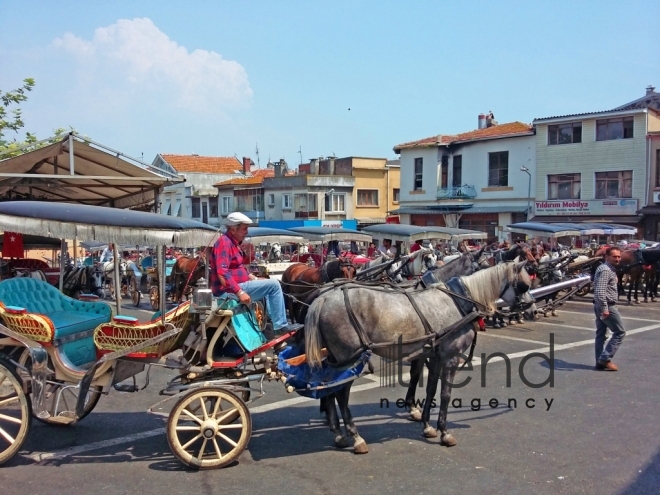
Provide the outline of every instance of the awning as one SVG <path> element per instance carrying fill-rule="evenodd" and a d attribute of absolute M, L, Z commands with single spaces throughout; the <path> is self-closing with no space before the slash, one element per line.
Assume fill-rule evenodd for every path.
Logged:
<path fill-rule="evenodd" d="M 449 206 L 446 208 L 441 208 L 435 207 L 423 208 L 403 207 L 389 212 L 393 215 L 410 214 L 430 215 L 447 214 L 487 214 L 524 212 L 527 210 L 526 206 L 473 206 L 466 208 L 457 208 L 454 206 Z"/>
<path fill-rule="evenodd" d="M 356 216 L 355 220 L 356 220 L 358 224 L 379 224 L 386 223 L 386 218 L 370 218 L 372 217 L 365 218 L 367 217 L 357 218 Z"/>
<path fill-rule="evenodd" d="M 144 208 L 155 203 L 159 188 L 182 181 L 174 169 L 166 170 L 154 167 L 99 144 L 71 133 L 60 141 L 42 148 L 0 161 L 0 196 L 4 199 L 30 199 L 57 202 L 79 203 L 120 208 Z"/>
<path fill-rule="evenodd" d="M 276 243 L 280 244 L 293 243 L 300 244 L 305 243 L 305 238 L 302 236 L 291 232 L 287 230 L 267 227 L 248 227 L 248 233 L 243 242 L 246 243 L 255 245 Z"/>
<path fill-rule="evenodd" d="M 381 224 L 366 227 L 362 230 L 380 239 L 389 239 L 393 241 L 397 241 L 411 243 L 420 240 L 436 239 L 451 240 L 451 235 L 447 233 L 439 231 L 434 227 L 425 227 L 402 224 Z"/>
<path fill-rule="evenodd" d="M 24 250 L 35 249 L 54 249 L 58 250 L 61 249 L 61 240 L 56 238 L 33 235 L 23 235 L 22 242 Z M 2 248 L 4 241 L 4 234 L 0 236 L 0 248 Z"/>
<path fill-rule="evenodd" d="M 326 227 L 294 227 L 287 230 L 303 236 L 310 241 L 327 242 L 335 240 L 340 241 L 354 241 L 371 242 L 372 238 L 371 234 L 351 229 Z"/>
<path fill-rule="evenodd" d="M 51 203 L 35 201 L 0 202 L 0 230 L 25 234 L 38 235 L 63 239 L 78 239 L 88 241 L 98 241 L 134 245 L 171 245 L 179 247 L 196 247 L 210 245 L 217 236 L 217 230 L 212 226 L 196 221 L 146 212 L 68 203 Z"/>
<path fill-rule="evenodd" d="M 536 216 L 530 219 L 531 222 L 543 222 L 556 223 L 560 222 L 579 223 L 587 222 L 588 223 L 604 223 L 627 224 L 637 225 L 642 219 L 642 217 L 634 216 L 555 216 L 547 215 L 545 216 Z"/>
<path fill-rule="evenodd" d="M 557 225 L 534 222 L 523 222 L 515 224 L 509 225 L 506 228 L 507 231 L 517 233 L 533 236 L 561 237 L 570 236 L 580 236 L 581 232 L 579 228 L 568 225 Z"/>

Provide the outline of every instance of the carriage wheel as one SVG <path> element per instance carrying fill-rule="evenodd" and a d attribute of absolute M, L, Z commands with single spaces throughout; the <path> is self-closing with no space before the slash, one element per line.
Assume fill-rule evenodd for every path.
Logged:
<path fill-rule="evenodd" d="M 31 426 L 32 414 L 30 399 L 24 392 L 21 381 L 12 364 L 4 359 L 0 359 L 0 465 L 5 463 L 18 453 L 26 439 Z"/>
<path fill-rule="evenodd" d="M 231 392 L 218 387 L 206 387 L 191 391 L 177 402 L 169 416 L 167 428 L 167 439 L 173 454 L 185 465 L 198 469 L 207 469 L 223 467 L 235 461 L 247 446 L 251 435 L 251 419 L 249 411 L 244 402 Z"/>
<path fill-rule="evenodd" d="M 135 277 L 131 277 L 129 292 L 134 306 L 138 307 L 140 303 L 141 294 L 137 284 L 137 281 Z"/>
<path fill-rule="evenodd" d="M 267 324 L 268 318 L 267 314 L 266 307 L 263 301 L 254 301 L 253 306 L 256 316 L 258 325 L 263 332 Z"/>
<path fill-rule="evenodd" d="M 159 290 L 157 286 L 152 286 L 150 289 L 149 293 L 150 303 L 153 310 L 156 311 L 160 309 L 159 292 Z"/>
<path fill-rule="evenodd" d="M 73 384 L 60 381 L 55 379 L 55 373 L 50 356 L 48 359 L 47 382 L 45 388 L 45 397 L 44 401 L 45 410 L 51 415 L 47 418 L 41 418 L 35 415 L 35 419 L 46 424 L 60 426 L 66 426 L 74 423 L 60 420 L 56 418 L 74 418 L 78 396 L 78 390 Z M 89 388 L 83 414 L 77 418 L 76 422 L 80 421 L 92 412 L 101 398 L 102 386 L 95 386 Z M 18 363 L 23 366 L 29 369 L 30 363 L 30 355 L 28 350 L 24 350 L 24 352 L 19 356 Z M 26 375 L 23 379 L 26 381 L 32 378 Z"/>
<path fill-rule="evenodd" d="M 588 295 L 591 289 L 591 283 L 587 283 L 583 288 L 579 289 L 576 293 L 576 295 L 584 297 Z"/>

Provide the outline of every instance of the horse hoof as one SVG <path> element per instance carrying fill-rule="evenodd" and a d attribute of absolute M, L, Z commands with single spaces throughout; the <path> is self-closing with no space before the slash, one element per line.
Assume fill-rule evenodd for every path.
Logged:
<path fill-rule="evenodd" d="M 518 322 L 515 321 L 509 321 L 508 325 L 514 325 Z"/>
<path fill-rule="evenodd" d="M 423 431 L 423 434 L 425 438 L 436 438 L 438 435 L 437 430 L 431 426 L 427 426 Z"/>
<path fill-rule="evenodd" d="M 361 438 L 359 438 L 355 441 L 354 448 L 354 453 L 357 454 L 367 454 L 369 450 L 367 445 L 365 441 Z"/>
<path fill-rule="evenodd" d="M 507 325 L 507 323 L 506 322 L 502 322 L 501 325 L 502 327 L 506 327 Z"/>
<path fill-rule="evenodd" d="M 648 300 L 646 299 L 643 300 L 644 303 L 648 303 Z"/>
<path fill-rule="evenodd" d="M 338 448 L 345 448 L 349 446 L 349 444 L 348 439 L 344 436 L 339 435 L 335 437 L 334 442 L 335 446 Z"/>
<path fill-rule="evenodd" d="M 552 311 L 551 316 L 556 317 L 558 317 L 558 313 L 557 315 L 556 311 Z"/>
<path fill-rule="evenodd" d="M 544 312 L 543 315 L 545 318 L 549 317 L 548 313 L 546 312 Z"/>
<path fill-rule="evenodd" d="M 456 440 L 451 434 L 447 433 L 441 437 L 441 445 L 448 447 L 451 447 L 457 445 L 457 441 Z"/>
<path fill-rule="evenodd" d="M 639 300 L 635 300 L 635 304 L 637 305 L 641 304 Z"/>
<path fill-rule="evenodd" d="M 419 409 L 415 408 L 410 411 L 409 419 L 412 421 L 416 422 L 420 422 L 422 419 L 422 413 Z"/>
<path fill-rule="evenodd" d="M 498 324 L 496 324 L 492 326 L 497 329 L 501 328 L 502 327 Z"/>

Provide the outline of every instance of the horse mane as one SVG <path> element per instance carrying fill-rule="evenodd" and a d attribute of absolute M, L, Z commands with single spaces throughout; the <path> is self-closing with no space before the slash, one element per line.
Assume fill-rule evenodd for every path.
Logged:
<path fill-rule="evenodd" d="M 510 282 L 514 281 L 516 274 L 516 263 L 501 263 L 490 268 L 478 271 L 468 276 L 463 276 L 459 278 L 466 288 L 471 298 L 487 307 L 491 312 L 495 310 L 494 302 L 498 299 L 501 289 L 501 284 L 503 277 Z"/>

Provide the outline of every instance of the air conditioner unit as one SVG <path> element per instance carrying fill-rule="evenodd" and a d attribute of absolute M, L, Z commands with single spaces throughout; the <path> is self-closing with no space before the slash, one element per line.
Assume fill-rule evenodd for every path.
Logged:
<path fill-rule="evenodd" d="M 656 203 L 660 203 L 660 191 L 658 192 L 653 192 L 653 202 Z"/>

